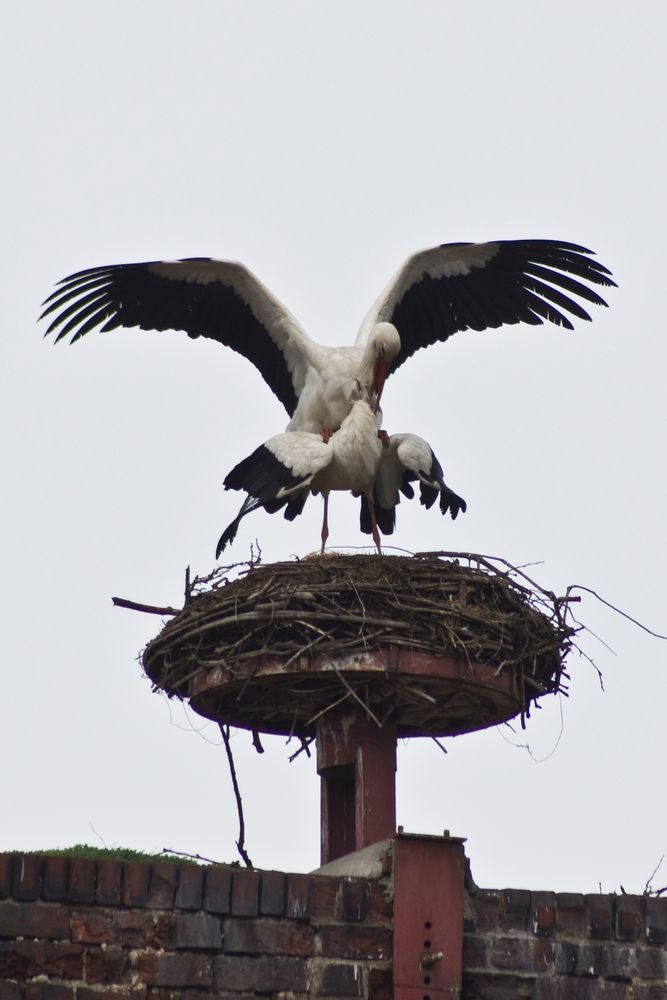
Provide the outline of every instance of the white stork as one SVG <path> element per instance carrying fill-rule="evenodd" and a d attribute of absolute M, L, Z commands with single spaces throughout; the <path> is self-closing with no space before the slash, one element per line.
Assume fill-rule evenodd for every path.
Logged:
<path fill-rule="evenodd" d="M 547 320 L 572 330 L 569 314 L 584 321 L 591 318 L 576 298 L 598 305 L 607 305 L 590 285 L 614 286 L 608 269 L 590 257 L 592 250 L 558 240 L 516 240 L 481 243 L 450 243 L 426 250 L 409 257 L 370 310 L 362 325 L 355 346 L 327 347 L 316 344 L 268 289 L 241 263 L 199 258 L 95 267 L 69 275 L 46 301 L 42 317 L 56 313 L 45 334 L 57 331 L 56 342 L 70 335 L 73 343 L 96 326 L 104 332 L 120 326 L 155 330 L 180 329 L 192 337 L 207 336 L 251 360 L 291 417 L 287 429 L 321 433 L 325 440 L 351 410 L 350 389 L 357 378 L 377 409 L 385 379 L 418 349 L 447 339 L 455 332 L 468 329 L 479 330 L 524 322 L 537 326 Z"/>
<path fill-rule="evenodd" d="M 467 510 L 466 501 L 455 493 L 445 484 L 442 467 L 429 444 L 416 434 L 394 434 L 387 437 L 376 475 L 373 492 L 373 511 L 365 495 L 361 497 L 360 530 L 368 535 L 372 530 L 373 515 L 381 534 L 389 535 L 393 533 L 396 521 L 396 507 L 400 502 L 399 492 L 409 499 L 414 498 L 413 482 L 420 482 L 420 503 L 430 510 L 439 494 L 440 500 L 439 505 L 442 515 L 450 513 L 452 520 L 456 519 L 459 513 Z"/>
<path fill-rule="evenodd" d="M 285 507 L 284 516 L 291 521 L 300 513 L 310 492 L 323 494 L 324 513 L 321 537 L 321 553 L 323 553 L 328 535 L 328 497 L 330 491 L 352 491 L 366 500 L 368 528 L 381 555 L 380 536 L 376 525 L 373 506 L 373 487 L 383 448 L 377 429 L 376 415 L 360 391 L 351 403 L 351 409 L 337 430 L 325 442 L 319 433 L 299 431 L 286 432 L 272 437 L 234 467 L 224 481 L 225 489 L 245 490 L 248 494 L 237 516 L 220 536 L 216 551 L 216 559 L 235 537 L 242 518 L 262 506 L 271 514 Z"/>

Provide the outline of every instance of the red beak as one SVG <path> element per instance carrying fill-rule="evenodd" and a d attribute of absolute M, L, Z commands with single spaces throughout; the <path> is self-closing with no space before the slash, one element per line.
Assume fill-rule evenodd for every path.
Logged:
<path fill-rule="evenodd" d="M 379 356 L 375 363 L 374 376 L 374 384 L 375 400 L 373 409 L 376 414 L 379 407 L 384 386 L 389 373 L 389 369 L 387 363 Z"/>

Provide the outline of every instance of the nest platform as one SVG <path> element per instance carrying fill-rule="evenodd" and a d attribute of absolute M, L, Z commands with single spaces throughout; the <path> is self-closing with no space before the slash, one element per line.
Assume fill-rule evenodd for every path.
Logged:
<path fill-rule="evenodd" d="M 574 634 L 556 597 L 526 583 L 517 572 L 499 570 L 483 557 L 447 558 L 429 554 L 416 556 L 332 555 L 269 565 L 253 565 L 239 579 L 221 581 L 191 599 L 144 650 L 143 667 L 156 688 L 189 702 L 196 712 L 215 721 L 268 733 L 312 737 L 318 724 L 328 713 L 347 706 L 360 708 L 379 725 L 394 723 L 398 736 L 451 736 L 485 728 L 527 713 L 536 699 L 562 689 L 563 664 Z"/>

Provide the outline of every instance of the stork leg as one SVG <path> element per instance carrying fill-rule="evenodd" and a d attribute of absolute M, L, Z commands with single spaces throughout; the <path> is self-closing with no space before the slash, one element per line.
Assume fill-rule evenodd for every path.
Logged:
<path fill-rule="evenodd" d="M 321 534 L 321 555 L 324 555 L 326 542 L 329 534 L 328 523 L 328 506 L 329 492 L 324 492 L 323 497 L 324 507 L 323 522 Z"/>
<path fill-rule="evenodd" d="M 376 546 L 379 555 L 382 555 L 380 534 L 378 528 L 376 520 L 375 513 L 373 493 L 365 494 L 367 499 L 370 518 L 372 536 Z"/>

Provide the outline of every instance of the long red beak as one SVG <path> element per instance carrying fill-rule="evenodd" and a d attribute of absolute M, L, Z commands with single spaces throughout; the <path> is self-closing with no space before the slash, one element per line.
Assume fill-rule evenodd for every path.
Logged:
<path fill-rule="evenodd" d="M 375 400 L 373 409 L 376 414 L 379 407 L 384 386 L 389 373 L 389 368 L 387 364 L 382 358 L 378 358 L 375 363 L 374 376 L 374 384 Z"/>

